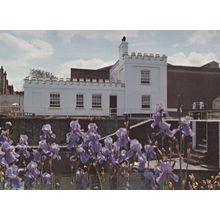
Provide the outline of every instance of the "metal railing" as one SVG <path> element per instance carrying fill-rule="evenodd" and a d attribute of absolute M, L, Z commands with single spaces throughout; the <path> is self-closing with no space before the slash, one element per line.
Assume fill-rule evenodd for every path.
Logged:
<path fill-rule="evenodd" d="M 48 116 L 67 116 L 92 117 L 113 117 L 111 118 L 117 117 L 121 117 L 125 114 L 125 109 L 123 108 L 90 108 L 84 107 L 78 108 L 72 107 L 51 107 L 47 106 L 43 107 L 38 107 L 32 112 L 33 107 L 31 106 L 25 106 L 25 110 L 24 115 Z M 131 108 L 130 108 L 126 110 L 127 115 L 128 114 L 129 118 L 142 118 L 146 119 L 146 117 L 149 118 L 152 116 L 153 110 L 151 109 Z"/>
<path fill-rule="evenodd" d="M 195 119 L 220 119 L 220 109 L 198 109 L 196 110 L 190 110 L 189 113 L 190 116 Z"/>
<path fill-rule="evenodd" d="M 19 106 L 5 105 L 0 105 L 0 113 L 1 115 L 12 116 L 16 116 L 14 117 L 20 116 L 24 116 L 24 111 L 23 106 Z"/>

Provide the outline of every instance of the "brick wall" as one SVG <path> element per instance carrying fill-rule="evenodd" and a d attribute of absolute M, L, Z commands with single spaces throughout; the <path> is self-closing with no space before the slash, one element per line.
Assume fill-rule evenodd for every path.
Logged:
<path fill-rule="evenodd" d="M 191 68 L 171 66 L 168 65 L 167 74 L 167 90 L 168 98 L 167 96 L 168 104 L 168 108 L 175 108 L 177 105 L 177 95 L 181 95 L 182 98 L 183 108 L 187 109 L 191 109 L 193 101 L 204 101 L 205 107 L 207 109 L 212 109 L 212 102 L 216 97 L 220 95 L 220 88 L 219 84 L 220 80 L 220 69 L 215 69 L 213 70 L 205 68 Z"/>

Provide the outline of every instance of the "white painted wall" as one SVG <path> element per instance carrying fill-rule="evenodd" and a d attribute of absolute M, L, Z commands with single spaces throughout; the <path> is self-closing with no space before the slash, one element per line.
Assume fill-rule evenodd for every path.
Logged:
<path fill-rule="evenodd" d="M 166 107 L 167 103 L 167 90 L 166 86 L 167 76 L 167 65 L 166 58 L 156 57 L 144 56 L 140 55 L 132 56 L 128 55 L 124 56 L 125 76 L 125 107 L 127 112 L 137 113 L 152 113 L 156 104 L 161 103 Z M 141 108 L 141 99 L 142 95 L 151 95 L 151 108 L 147 110 Z M 141 70 L 150 70 L 150 84 L 141 84 Z M 134 107 L 136 108 L 135 112 L 133 111 Z"/>
<path fill-rule="evenodd" d="M 119 59 L 114 66 L 110 69 L 110 79 L 115 81 L 120 80 L 125 84 L 125 98 L 124 103 L 125 107 L 124 111 L 130 113 L 137 114 L 141 114 L 152 113 L 154 110 L 154 106 L 159 103 L 163 104 L 166 109 L 167 105 L 167 58 L 164 54 L 161 58 L 161 56 L 152 54 L 148 54 L 134 53 L 128 54 L 127 42 L 121 42 L 121 45 L 119 47 Z M 142 95 L 150 95 L 151 99 L 151 109 L 141 109 L 141 99 Z M 150 84 L 141 84 L 141 70 L 150 70 Z"/>
<path fill-rule="evenodd" d="M 109 115 L 109 95 L 117 95 L 118 103 L 118 115 L 123 115 L 123 111 L 124 107 L 123 105 L 124 95 L 124 85 L 120 83 L 99 83 L 62 81 L 45 81 L 41 80 L 25 79 L 24 86 L 24 111 L 27 113 L 34 113 L 38 115 L 91 115 L 100 116 Z M 92 109 L 92 94 L 102 94 L 102 109 Z M 50 107 L 50 93 L 60 93 L 60 108 L 55 108 Z M 84 94 L 84 109 L 76 109 L 76 94 Z"/>

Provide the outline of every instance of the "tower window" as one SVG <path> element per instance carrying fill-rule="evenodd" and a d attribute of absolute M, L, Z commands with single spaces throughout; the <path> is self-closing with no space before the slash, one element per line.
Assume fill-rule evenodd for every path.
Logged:
<path fill-rule="evenodd" d="M 141 73 L 141 84 L 150 84 L 150 71 L 148 70 L 142 70 Z"/>
<path fill-rule="evenodd" d="M 142 105 L 142 108 L 145 109 L 149 109 L 150 107 L 150 96 L 148 95 L 142 95 L 142 103 L 141 101 Z"/>

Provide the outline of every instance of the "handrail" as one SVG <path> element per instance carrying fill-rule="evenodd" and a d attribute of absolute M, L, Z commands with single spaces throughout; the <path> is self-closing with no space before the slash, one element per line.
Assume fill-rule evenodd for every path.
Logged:
<path fill-rule="evenodd" d="M 138 127 L 149 122 L 153 121 L 153 119 L 147 119 L 149 120 L 145 120 L 131 126 L 130 125 L 130 130 L 134 128 Z M 103 140 L 108 137 L 110 137 L 116 134 L 116 132 L 112 133 L 103 137 L 100 138 L 99 141 Z"/>

